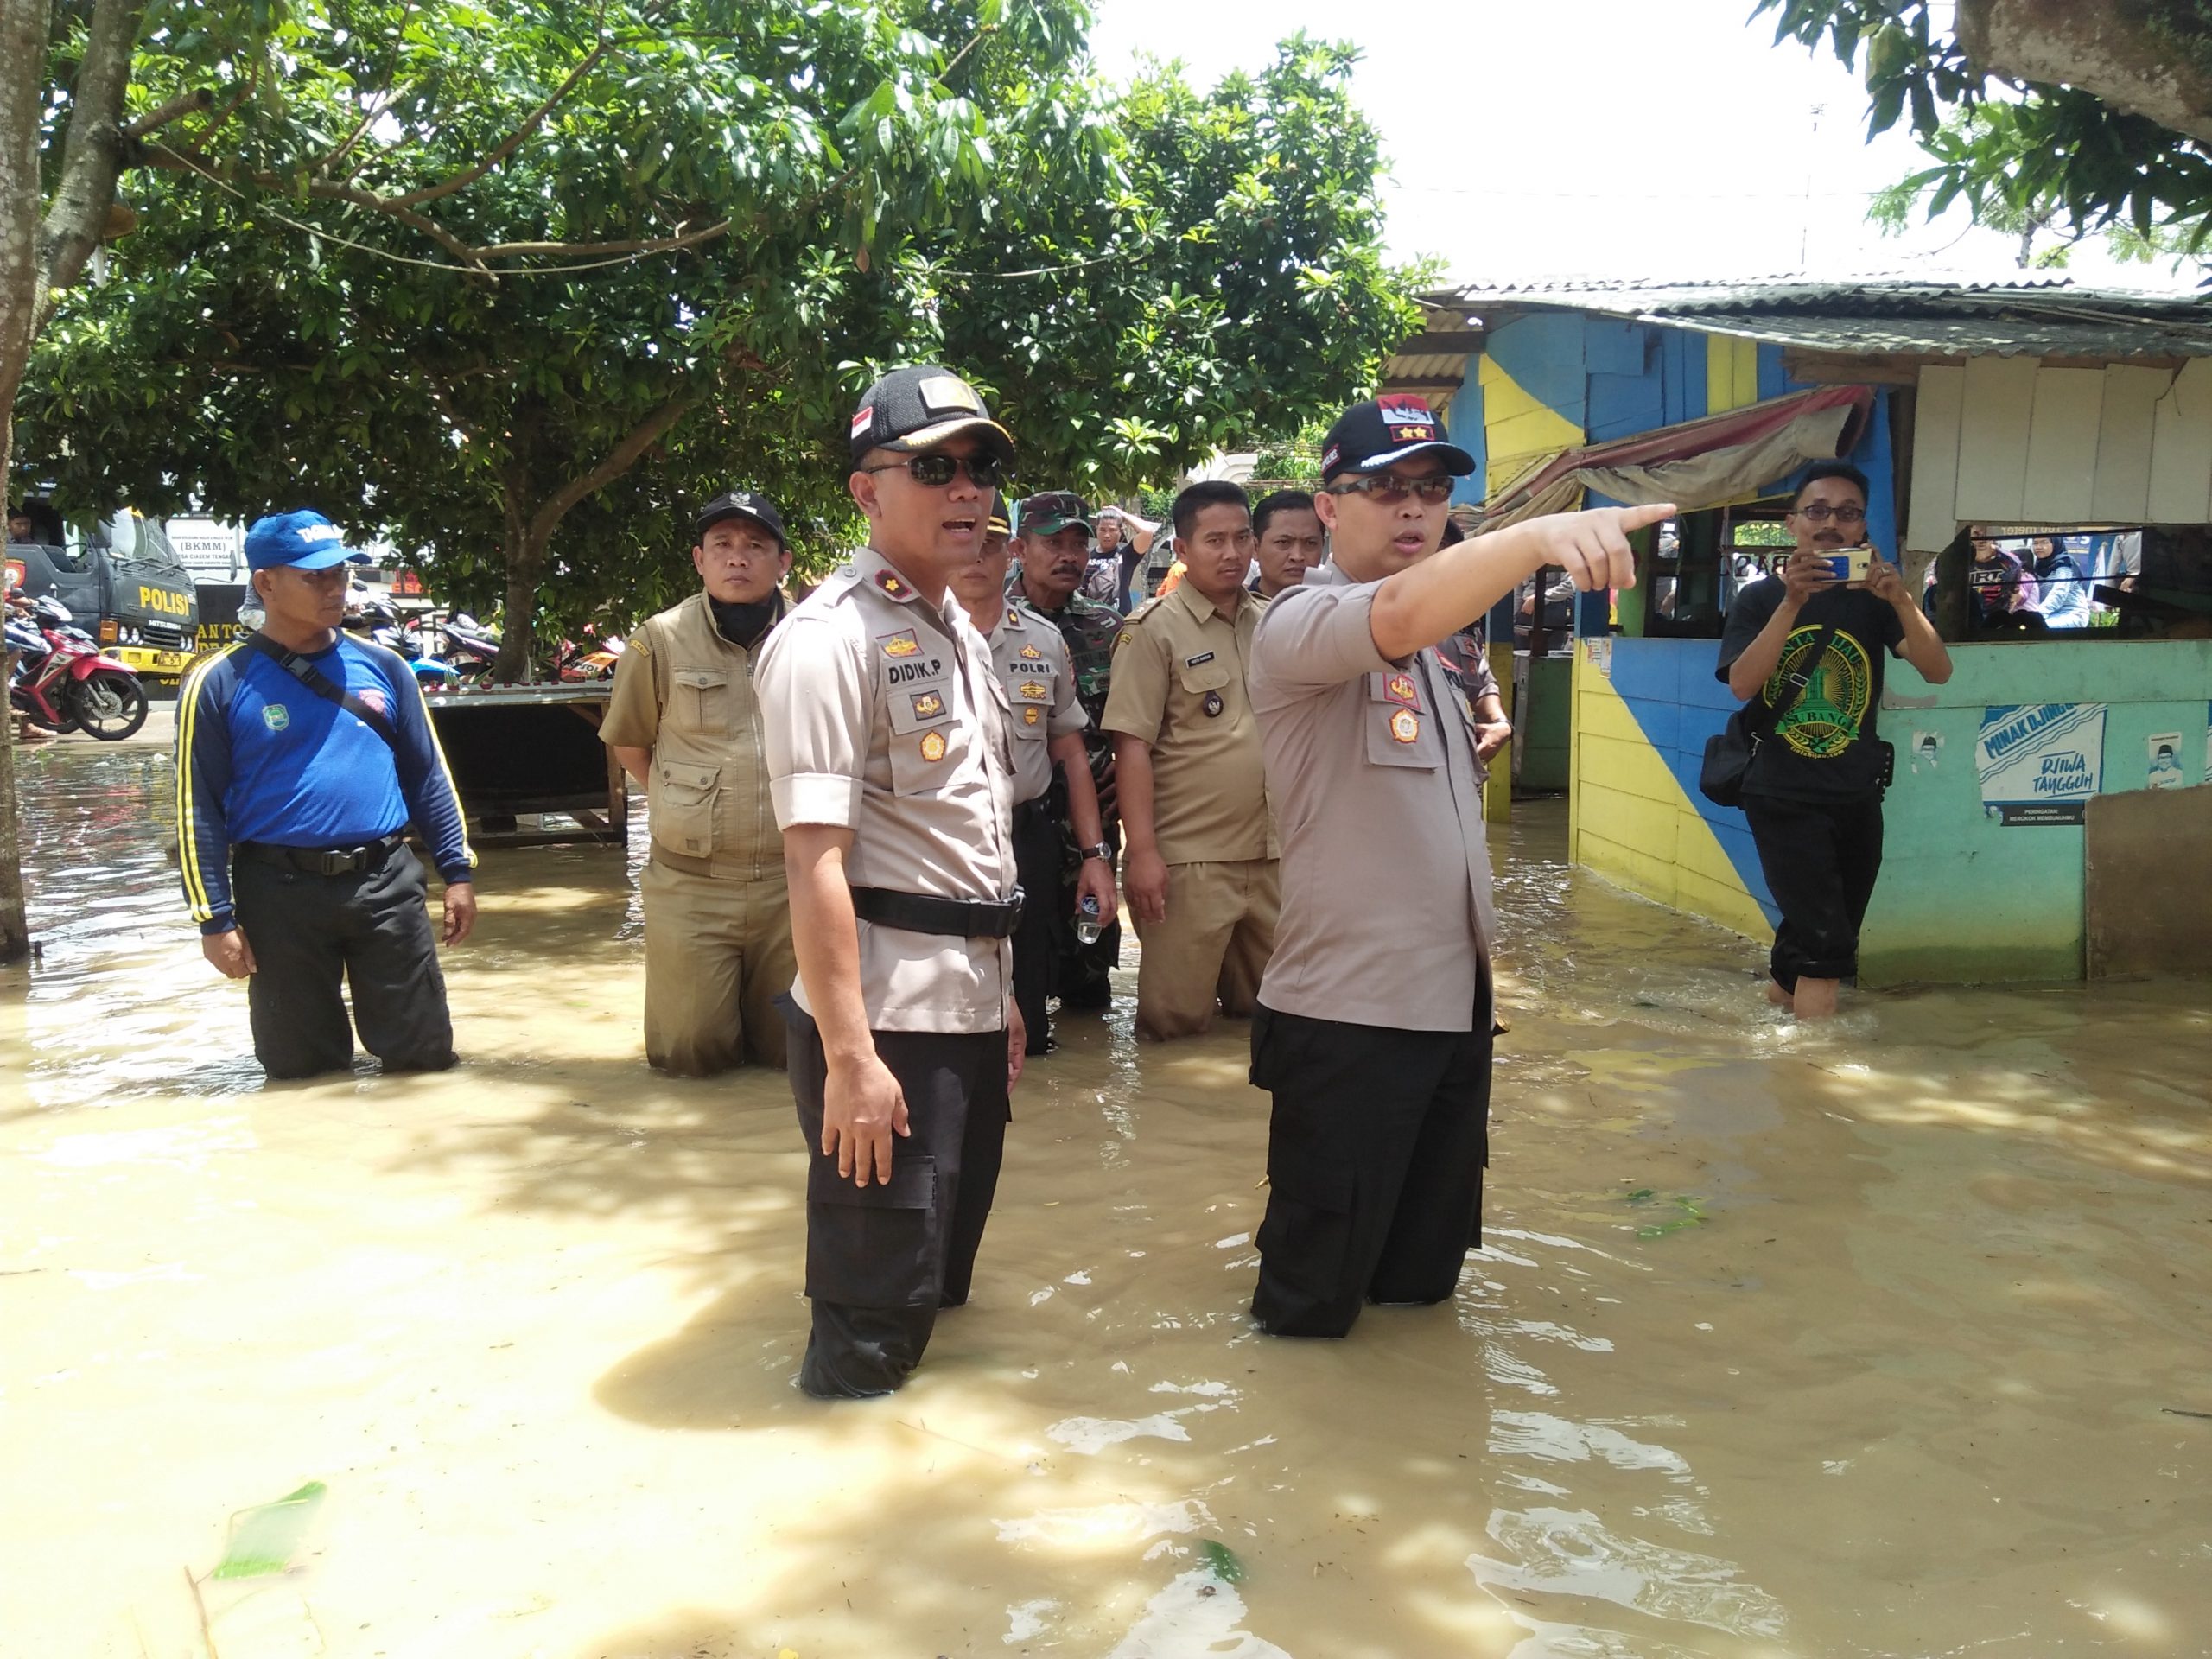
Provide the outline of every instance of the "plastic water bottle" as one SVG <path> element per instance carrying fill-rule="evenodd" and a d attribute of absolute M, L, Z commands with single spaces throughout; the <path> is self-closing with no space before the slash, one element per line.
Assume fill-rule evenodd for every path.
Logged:
<path fill-rule="evenodd" d="M 1100 938 L 1103 930 L 1100 902 L 1095 894 L 1085 894 L 1081 900 L 1074 926 L 1075 937 L 1078 944 L 1085 945 L 1094 944 Z"/>

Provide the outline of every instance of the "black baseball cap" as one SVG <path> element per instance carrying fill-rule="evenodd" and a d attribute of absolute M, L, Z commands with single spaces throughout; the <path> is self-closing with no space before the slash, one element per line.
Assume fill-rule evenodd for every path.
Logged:
<path fill-rule="evenodd" d="M 1090 534 L 1094 531 L 1089 508 L 1081 497 L 1071 492 L 1058 491 L 1036 493 L 1024 499 L 1019 505 L 1017 518 L 1023 533 L 1049 536 L 1066 528 L 1077 527 Z"/>
<path fill-rule="evenodd" d="M 765 497 L 753 492 L 729 491 L 715 497 L 700 512 L 694 521 L 694 538 L 700 541 L 714 524 L 734 517 L 753 520 L 774 536 L 779 546 L 788 550 L 788 542 L 782 520 L 776 509 Z"/>
<path fill-rule="evenodd" d="M 873 448 L 906 454 L 919 451 L 963 433 L 973 433 L 983 440 L 1004 467 L 1012 465 L 1014 444 L 1007 430 L 993 420 L 982 398 L 965 380 L 940 365 L 925 365 L 895 370 L 881 377 L 869 388 L 852 416 L 849 434 L 851 453 L 855 461 Z"/>
<path fill-rule="evenodd" d="M 1448 441 L 1441 418 L 1421 398 L 1401 394 L 1389 394 L 1352 405 L 1341 415 L 1325 436 L 1321 456 L 1323 482 L 1331 482 L 1344 474 L 1376 471 L 1421 454 L 1436 454 L 1449 476 L 1467 476 L 1476 469 L 1471 453 Z"/>

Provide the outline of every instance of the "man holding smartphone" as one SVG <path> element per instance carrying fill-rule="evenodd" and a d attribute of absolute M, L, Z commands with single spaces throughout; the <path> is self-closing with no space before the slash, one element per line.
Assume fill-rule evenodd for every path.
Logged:
<path fill-rule="evenodd" d="M 1780 571 L 1744 588 L 1729 608 L 1716 674 L 1738 699 L 1763 702 L 1773 728 L 1758 745 L 1744 785 L 1744 807 L 1770 890 L 1782 915 L 1770 957 L 1770 1001 L 1808 1019 L 1834 1014 L 1840 982 L 1855 976 L 1859 934 L 1880 869 L 1883 845 L 1882 798 L 1889 769 L 1888 747 L 1876 736 L 1885 652 L 1903 657 L 1932 685 L 1948 680 L 1952 665 L 1944 645 L 1907 590 L 1896 564 L 1869 556 L 1863 583 L 1843 580 L 1835 566 L 1866 544 L 1867 479 L 1856 466 L 1831 461 L 1808 468 L 1785 521 L 1796 545 Z"/>

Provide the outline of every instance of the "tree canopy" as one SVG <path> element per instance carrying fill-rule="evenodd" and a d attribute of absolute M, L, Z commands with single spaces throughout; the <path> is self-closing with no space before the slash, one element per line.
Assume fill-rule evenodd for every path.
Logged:
<path fill-rule="evenodd" d="M 2212 226 L 2212 7 L 2196 0 L 1760 0 L 1754 15 L 1774 15 L 1777 38 L 1828 48 L 1854 70 L 1864 48 L 1870 133 L 1880 133 L 1906 118 L 1935 164 L 1906 183 L 1938 213 L 1963 196 L 1984 223 L 2063 225 L 2074 235 L 2118 226 L 2146 246 L 2155 240 L 2195 252 Z"/>
<path fill-rule="evenodd" d="M 896 360 L 944 359 L 982 385 L 1021 442 L 1020 486 L 1121 490 L 1189 464 L 1228 438 L 1262 438 L 1357 394 L 1410 322 L 1412 277 L 1382 258 L 1376 137 L 1346 97 L 1351 51 L 1294 39 L 1265 71 L 1201 92 L 1166 69 L 1119 93 L 1092 77 L 1079 0 L 596 0 L 510 7 L 331 0 L 277 8 L 252 50 L 175 35 L 139 54 L 130 106 L 195 98 L 188 117 L 132 147 L 121 191 L 137 227 L 111 245 L 108 280 L 68 291 L 53 314 L 18 399 L 18 479 L 51 482 L 65 505 L 250 514 L 302 503 L 407 549 L 437 588 L 478 607 L 504 602 L 515 669 L 536 626 L 567 626 L 602 604 L 632 616 L 688 586 L 684 507 L 734 483 L 768 492 L 817 554 L 849 528 L 842 418 L 874 373 Z"/>

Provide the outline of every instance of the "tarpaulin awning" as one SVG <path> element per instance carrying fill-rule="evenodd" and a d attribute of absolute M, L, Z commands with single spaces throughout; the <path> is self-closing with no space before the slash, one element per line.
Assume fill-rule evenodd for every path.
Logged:
<path fill-rule="evenodd" d="M 1671 502 L 1685 512 L 1739 499 L 1810 461 L 1840 457 L 1854 448 L 1870 415 L 1875 389 L 1857 385 L 1817 388 L 1621 439 L 1567 451 L 1517 480 L 1485 504 L 1481 524 L 1485 530 L 1572 508 L 1586 487 L 1626 505 Z"/>

